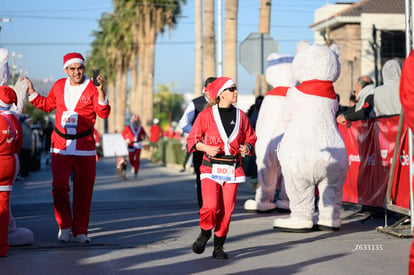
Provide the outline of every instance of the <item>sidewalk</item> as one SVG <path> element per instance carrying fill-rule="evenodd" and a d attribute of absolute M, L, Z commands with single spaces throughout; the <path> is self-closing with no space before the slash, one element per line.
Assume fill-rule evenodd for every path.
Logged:
<path fill-rule="evenodd" d="M 101 159 L 97 164 L 97 177 L 94 193 L 89 231 L 93 243 L 86 245 L 73 243 L 63 244 L 57 242 L 57 226 L 54 218 L 51 191 L 51 178 L 50 167 L 44 167 L 23 181 L 16 181 L 12 195 L 12 209 L 18 226 L 30 228 L 35 234 L 35 244 L 31 246 L 10 248 L 8 257 L 0 258 L 0 274 L 26 275 L 57 274 L 271 274 L 407 274 L 409 250 L 412 239 L 402 239 L 379 232 L 374 228 L 384 225 L 384 215 L 349 208 L 343 211 L 344 223 L 339 232 L 283 233 L 272 230 L 272 222 L 275 216 L 287 215 L 275 212 L 266 214 L 246 213 L 243 209 L 244 200 L 254 197 L 254 191 L 249 183 L 240 184 L 237 203 L 225 247 L 230 258 L 226 260 L 216 260 L 212 258 L 212 240 L 208 244 L 203 255 L 192 254 L 191 245 L 199 233 L 195 181 L 195 174 L 180 173 L 178 168 L 155 167 L 147 160 L 143 159 L 138 179 L 131 176 L 125 181 L 117 178 L 114 158 Z"/>

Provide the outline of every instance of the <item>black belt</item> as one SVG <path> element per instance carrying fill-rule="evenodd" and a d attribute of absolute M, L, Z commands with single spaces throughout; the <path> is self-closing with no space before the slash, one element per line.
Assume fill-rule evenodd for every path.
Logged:
<path fill-rule="evenodd" d="M 84 132 L 77 134 L 65 134 L 61 132 L 55 127 L 54 126 L 54 131 L 60 136 L 66 139 L 68 139 L 70 140 L 82 138 L 88 136 L 92 134 L 92 129 L 90 129 Z"/>
<path fill-rule="evenodd" d="M 240 163 L 238 156 L 221 155 L 217 155 L 213 157 L 209 156 L 207 156 L 207 161 L 204 157 L 203 161 L 203 165 L 210 167 L 212 167 L 212 164 L 222 164 L 231 165 L 236 164 L 236 168 L 241 166 Z"/>

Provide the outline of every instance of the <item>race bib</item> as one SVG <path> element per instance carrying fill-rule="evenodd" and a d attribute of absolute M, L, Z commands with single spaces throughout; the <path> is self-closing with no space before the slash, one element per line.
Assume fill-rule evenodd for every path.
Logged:
<path fill-rule="evenodd" d="M 234 181 L 235 179 L 235 164 L 231 165 L 221 164 L 212 164 L 212 179 L 216 180 L 229 181 Z"/>
<path fill-rule="evenodd" d="M 134 142 L 133 145 L 134 148 L 138 149 L 142 149 L 143 145 L 142 146 L 142 142 Z"/>
<path fill-rule="evenodd" d="M 76 112 L 66 111 L 62 113 L 61 124 L 62 127 L 65 128 L 76 128 L 78 124 L 78 115 Z"/>

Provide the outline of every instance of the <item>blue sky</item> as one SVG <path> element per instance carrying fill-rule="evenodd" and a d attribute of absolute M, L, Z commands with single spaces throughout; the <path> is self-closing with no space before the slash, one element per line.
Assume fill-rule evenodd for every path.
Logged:
<path fill-rule="evenodd" d="M 55 80 L 65 76 L 62 67 L 62 58 L 65 53 L 76 51 L 86 55 L 93 39 L 92 32 L 98 29 L 98 21 L 103 12 L 112 12 L 112 0 L 77 0 L 67 1 L 45 0 L 34 1 L 30 0 L 1 0 L 0 5 L 0 15 L 3 19 L 11 17 L 11 22 L 0 22 L 0 46 L 8 49 L 10 53 L 16 53 L 15 63 L 18 68 L 26 71 L 26 75 L 34 79 L 44 79 L 49 78 Z M 194 43 L 195 39 L 194 20 L 194 0 L 188 0 L 182 11 L 182 17 L 178 19 L 178 24 L 174 30 L 167 29 L 165 33 L 160 35 L 157 40 L 155 68 L 155 85 L 161 84 L 170 85 L 175 92 L 186 93 L 192 93 L 194 81 Z M 337 2 L 330 0 L 272 0 L 271 35 L 278 43 L 282 54 L 295 54 L 295 44 L 302 39 L 313 41 L 313 34 L 309 27 L 314 21 L 314 10 L 326 4 Z M 240 44 L 251 32 L 258 32 L 260 0 L 239 0 L 239 20 L 238 39 Z M 238 83 L 239 91 L 243 94 L 252 94 L 255 84 L 255 76 L 249 74 L 240 64 L 238 70 Z M 10 56 L 9 65 L 14 61 Z"/>

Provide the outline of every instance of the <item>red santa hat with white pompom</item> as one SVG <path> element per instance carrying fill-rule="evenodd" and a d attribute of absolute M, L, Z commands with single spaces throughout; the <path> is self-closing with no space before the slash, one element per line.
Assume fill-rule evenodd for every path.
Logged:
<path fill-rule="evenodd" d="M 7 86 L 0 86 L 0 107 L 10 108 L 12 105 L 17 103 L 17 97 L 15 91 L 11 88 Z"/>
<path fill-rule="evenodd" d="M 64 69 L 68 67 L 71 64 L 75 63 L 79 63 L 83 65 L 84 65 L 85 61 L 84 57 L 79 53 L 73 52 L 74 53 L 69 53 L 64 56 L 63 61 L 63 67 Z"/>

